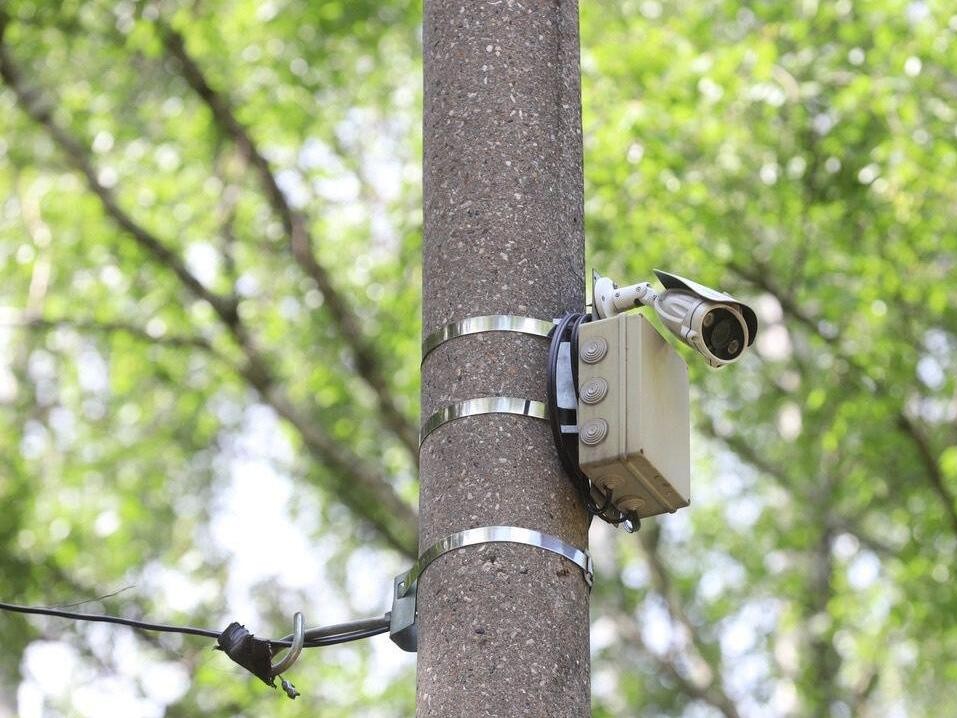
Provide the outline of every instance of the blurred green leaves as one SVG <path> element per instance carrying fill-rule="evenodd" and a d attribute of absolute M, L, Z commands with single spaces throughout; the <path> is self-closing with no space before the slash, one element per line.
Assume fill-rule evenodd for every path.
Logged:
<path fill-rule="evenodd" d="M 747 655 L 767 666 L 768 675 L 747 689 L 779 697 L 765 704 L 741 694 L 741 705 L 777 714 L 816 715 L 886 709 L 897 701 L 918 715 L 934 709 L 892 677 L 902 672 L 940 696 L 954 634 L 954 604 L 946 583 L 956 531 L 952 456 L 957 437 L 954 373 L 957 324 L 954 320 L 957 199 L 953 82 L 954 20 L 941 5 L 919 2 L 762 4 L 635 2 L 583 6 L 587 201 L 592 263 L 626 282 L 646 277 L 651 266 L 664 266 L 757 300 L 762 322 L 756 356 L 729 371 L 707 374 L 688 358 L 699 389 L 697 404 L 709 451 L 733 450 L 740 458 L 695 488 L 709 505 L 714 491 L 706 484 L 748 477 L 745 489 L 722 499 L 758 513 L 744 525 L 728 521 L 720 506 L 693 504 L 690 539 L 679 544 L 691 557 L 681 569 L 691 580 L 706 575 L 715 551 L 732 556 L 746 568 L 745 592 L 717 614 L 690 589 L 684 596 L 705 626 L 730 620 L 761 596 L 775 596 L 782 610 L 775 635 Z M 883 642 L 920 648 L 874 651 Z"/>
<path fill-rule="evenodd" d="M 762 323 L 754 354 L 735 366 L 712 373 L 687 354 L 696 390 L 696 466 L 693 508 L 645 525 L 639 538 L 593 532 L 600 573 L 594 596 L 594 713 L 609 717 L 658 712 L 669 715 L 934 715 L 954 701 L 957 600 L 951 588 L 957 539 L 957 157 L 956 17 L 946 3 L 889 0 L 783 3 L 598 0 L 581 4 L 587 219 L 589 263 L 622 282 L 649 279 L 652 266 L 673 270 L 755 301 Z M 328 299 L 290 254 L 289 238 L 246 153 L 191 88 L 158 32 L 158 20 L 176 29 L 212 87 L 227 99 L 314 239 L 314 255 L 355 309 L 385 378 L 388 396 L 412 425 L 417 408 L 420 262 L 420 10 L 418 2 L 325 2 L 226 0 L 138 2 L 8 0 L 4 45 L 58 124 L 79 140 L 100 182 L 141 226 L 162 240 L 209 291 L 231 299 L 251 345 L 110 218 L 45 128 L 30 118 L 8 84 L 0 92 L 0 540 L 4 597 L 34 603 L 68 602 L 169 571 L 199 589 L 184 621 L 218 622 L 236 559 L 211 539 L 237 447 L 248 432 L 272 386 L 297 412 L 272 439 L 268 460 L 298 488 L 289 511 L 314 518 L 311 533 L 348 608 L 346 561 L 373 546 L 381 564 L 398 561 L 377 531 L 332 497 L 356 483 L 342 464 L 320 460 L 303 427 L 322 430 L 410 507 L 416 496 L 414 459 L 381 418 L 379 397 L 338 328 Z M 411 715 L 413 687 L 408 667 L 383 667 L 382 654 L 362 645 L 318 654 L 297 684 L 305 695 L 294 704 L 277 700 L 215 660 L 202 646 L 139 643 L 144 655 L 187 665 L 192 685 L 165 709 L 167 715 Z M 0 620 L 0 714 L 22 682 L 21 650 L 50 633 L 49 624 Z M 168 598 L 145 591 L 107 601 L 105 607 L 177 618 Z M 288 588 L 265 580 L 254 601 L 273 621 L 286 621 Z M 113 670 L 84 628 L 69 628 L 65 636 L 106 674 Z M 268 378 L 249 371 L 250 345 L 259 353 Z"/>

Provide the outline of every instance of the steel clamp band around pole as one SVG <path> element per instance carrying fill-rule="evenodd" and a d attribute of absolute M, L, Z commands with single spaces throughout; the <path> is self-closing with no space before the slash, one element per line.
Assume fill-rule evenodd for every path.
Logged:
<path fill-rule="evenodd" d="M 554 326 L 554 322 L 528 317 L 512 315 L 485 315 L 481 316 L 471 317 L 446 324 L 430 334 L 422 342 L 422 362 L 429 353 L 445 342 L 460 336 L 488 332 L 514 332 L 543 337 L 547 337 Z"/>
<path fill-rule="evenodd" d="M 426 437 L 442 425 L 461 418 L 485 414 L 509 414 L 527 416 L 538 419 L 547 419 L 546 406 L 543 402 L 523 398 L 511 397 L 484 397 L 461 401 L 444 407 L 431 415 L 422 426 L 420 433 L 420 448 Z"/>
<path fill-rule="evenodd" d="M 510 526 L 487 526 L 457 532 L 438 541 L 422 553 L 411 568 L 394 579 L 394 594 L 390 630 L 392 640 L 404 650 L 413 652 L 417 650 L 416 595 L 418 580 L 429 566 L 442 555 L 463 547 L 502 542 L 529 545 L 560 555 L 578 566 L 582 571 L 585 582 L 590 589 L 593 583 L 593 564 L 589 552 L 575 547 L 554 536 L 536 530 Z"/>

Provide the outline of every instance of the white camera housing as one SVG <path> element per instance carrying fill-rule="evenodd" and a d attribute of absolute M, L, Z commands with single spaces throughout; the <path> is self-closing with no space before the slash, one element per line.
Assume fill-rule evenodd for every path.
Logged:
<path fill-rule="evenodd" d="M 654 270 L 666 291 L 658 295 L 647 281 L 619 288 L 610 278 L 595 276 L 593 298 L 594 312 L 598 318 L 608 318 L 638 306 L 652 306 L 665 326 L 677 337 L 704 357 L 712 367 L 720 367 L 737 361 L 754 341 L 757 330 L 757 316 L 750 307 L 727 294 L 710 288 L 675 274 Z"/>

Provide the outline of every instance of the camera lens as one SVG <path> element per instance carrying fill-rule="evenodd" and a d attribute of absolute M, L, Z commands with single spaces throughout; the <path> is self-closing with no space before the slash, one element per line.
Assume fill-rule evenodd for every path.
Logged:
<path fill-rule="evenodd" d="M 743 323 L 739 317 L 727 308 L 719 307 L 708 312 L 702 320 L 702 335 L 705 345 L 712 354 L 719 359 L 727 361 L 734 359 L 741 354 L 746 344 L 745 331 Z"/>

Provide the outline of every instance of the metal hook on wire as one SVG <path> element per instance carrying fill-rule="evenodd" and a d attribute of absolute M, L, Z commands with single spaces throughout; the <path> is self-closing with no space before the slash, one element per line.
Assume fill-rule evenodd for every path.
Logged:
<path fill-rule="evenodd" d="M 290 668 L 298 660 L 305 642 L 305 627 L 303 614 L 297 611 L 294 615 L 294 625 L 292 637 L 292 643 L 286 653 L 280 661 L 271 664 L 271 672 L 273 677 L 278 676 Z"/>

